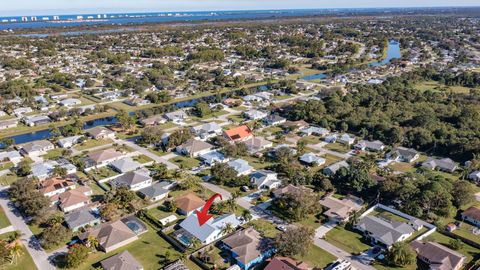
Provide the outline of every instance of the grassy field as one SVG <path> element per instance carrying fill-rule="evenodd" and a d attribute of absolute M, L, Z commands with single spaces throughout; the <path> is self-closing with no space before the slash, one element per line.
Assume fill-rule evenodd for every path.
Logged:
<path fill-rule="evenodd" d="M 149 157 L 145 155 L 137 155 L 139 156 L 135 156 L 132 158 L 133 160 L 138 162 L 142 164 L 146 163 L 151 162 L 154 160 Z"/>
<path fill-rule="evenodd" d="M 426 91 L 430 90 L 435 92 L 439 92 L 443 90 L 440 89 L 446 89 L 447 92 L 450 91 L 454 93 L 468 93 L 470 92 L 470 88 L 461 86 L 449 86 L 443 85 L 438 82 L 434 81 L 425 81 L 415 85 L 415 89 L 416 89 L 420 91 Z"/>
<path fill-rule="evenodd" d="M 188 157 L 182 156 L 178 156 L 168 160 L 176 164 L 181 168 L 186 169 L 190 169 L 194 167 L 196 167 L 200 165 L 200 161 L 196 159 Z"/>
<path fill-rule="evenodd" d="M 308 254 L 304 256 L 295 256 L 294 259 L 305 262 L 306 263 L 311 267 L 316 267 L 322 269 L 325 267 L 329 264 L 335 261 L 337 258 L 329 253 L 318 247 L 314 245 L 312 245 L 312 246 L 309 250 Z"/>
<path fill-rule="evenodd" d="M 258 170 L 259 169 L 264 169 L 274 164 L 272 163 L 267 161 L 263 161 L 263 162 L 258 158 L 250 156 L 245 156 L 240 158 L 243 159 L 247 161 L 250 165 L 251 166 Z"/>
<path fill-rule="evenodd" d="M 348 230 L 341 226 L 337 226 L 327 233 L 325 237 L 325 240 L 334 245 L 348 252 L 353 254 L 357 254 L 362 252 L 370 248 L 370 245 L 366 244 L 361 233 L 353 231 Z"/>
<path fill-rule="evenodd" d="M 330 150 L 342 153 L 347 153 L 351 150 L 350 147 L 347 146 L 343 144 L 339 143 L 327 143 L 329 144 L 325 145 L 325 148 Z"/>
<path fill-rule="evenodd" d="M 86 141 L 74 147 L 76 150 L 81 151 L 87 150 L 91 148 L 105 145 L 113 143 L 113 140 L 109 139 L 103 140 L 95 140 L 91 139 Z"/>
<path fill-rule="evenodd" d="M 253 220 L 248 223 L 250 225 L 263 235 L 264 237 L 268 237 L 272 238 L 279 234 L 281 232 L 275 228 L 275 225 L 268 221 L 263 219 L 255 219 L 257 220 Z"/>
<path fill-rule="evenodd" d="M 4 162 L 0 163 L 0 171 L 3 170 L 11 169 L 14 165 L 12 162 L 6 161 L 8 162 Z"/>
<path fill-rule="evenodd" d="M 4 266 L 0 269 L 5 270 L 32 270 L 37 269 L 31 257 L 28 252 L 24 246 L 22 246 L 22 250 L 21 254 L 17 260 L 17 261 L 12 264 L 8 264 Z M 8 234 L 4 234 L 0 235 L 0 239 L 6 239 L 12 234 L 10 233 L 6 233 Z"/>
<path fill-rule="evenodd" d="M 63 153 L 62 155 L 63 149 L 61 148 L 55 148 L 55 149 L 48 151 L 47 154 L 43 155 L 43 158 L 46 159 L 52 160 L 57 159 L 60 157 L 62 157 Z"/>
<path fill-rule="evenodd" d="M 118 173 L 106 167 L 103 167 L 98 169 L 89 171 L 88 174 L 89 176 L 98 181 L 103 179 L 106 178 L 112 177 L 116 175 L 118 175 Z"/>
<path fill-rule="evenodd" d="M 10 172 L 5 175 L 1 176 L 0 177 L 0 185 L 8 186 L 9 185 L 15 182 L 18 178 L 16 174 L 12 172 Z"/>
<path fill-rule="evenodd" d="M 8 219 L 5 214 L 4 210 L 1 206 L 0 209 L 0 228 L 4 228 L 9 226 L 11 225 Z"/>

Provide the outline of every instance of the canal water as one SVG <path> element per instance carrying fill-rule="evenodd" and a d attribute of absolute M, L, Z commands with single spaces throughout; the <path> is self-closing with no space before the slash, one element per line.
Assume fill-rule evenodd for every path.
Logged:
<path fill-rule="evenodd" d="M 401 54 L 400 43 L 394 40 L 390 40 L 388 44 L 387 53 L 386 57 L 380 61 L 373 62 L 368 65 L 371 67 L 376 67 L 386 65 L 390 63 L 392 59 L 397 59 L 401 58 Z M 316 74 L 310 75 L 300 78 L 301 80 L 310 81 L 329 78 L 331 75 L 327 73 L 320 73 Z"/>

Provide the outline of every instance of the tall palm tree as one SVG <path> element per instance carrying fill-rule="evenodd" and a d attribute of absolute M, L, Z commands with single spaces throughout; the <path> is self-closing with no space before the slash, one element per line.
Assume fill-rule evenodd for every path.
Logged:
<path fill-rule="evenodd" d="M 18 260 L 23 254 L 23 249 L 20 242 L 13 242 L 15 243 L 14 245 L 9 247 L 10 252 L 12 260 L 11 259 L 11 264 L 17 264 Z"/>
<path fill-rule="evenodd" d="M 251 221 L 253 217 L 250 211 L 251 210 L 245 209 L 244 209 L 242 213 L 242 215 L 243 219 L 247 222 Z"/>
<path fill-rule="evenodd" d="M 235 229 L 231 223 L 226 223 L 222 228 L 220 233 L 222 234 L 220 235 L 226 235 L 231 233 L 235 231 Z"/>
<path fill-rule="evenodd" d="M 97 247 L 98 249 L 99 243 L 98 239 L 94 236 L 90 235 L 92 236 L 88 236 L 87 240 L 91 248 L 95 249 L 96 251 Z"/>

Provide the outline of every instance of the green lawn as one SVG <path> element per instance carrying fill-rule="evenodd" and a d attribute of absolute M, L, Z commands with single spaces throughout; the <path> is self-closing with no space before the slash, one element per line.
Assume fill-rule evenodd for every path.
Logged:
<path fill-rule="evenodd" d="M 17 261 L 12 264 L 7 264 L 0 269 L 5 270 L 32 270 L 37 269 L 31 257 L 28 252 L 24 246 L 22 246 L 22 251 L 20 256 L 17 260 Z M 6 239 L 13 233 L 6 233 L 8 234 L 4 234 L 0 235 L 0 239 Z"/>
<path fill-rule="evenodd" d="M 4 211 L 2 207 L 0 207 L 0 228 L 4 228 L 9 226 L 11 225 L 7 217 L 6 216 Z"/>
<path fill-rule="evenodd" d="M 221 111 L 212 112 L 211 114 L 207 115 L 203 116 L 205 117 L 201 117 L 195 116 L 191 117 L 191 119 L 196 121 L 205 120 L 216 118 L 220 116 L 230 113 L 224 110 L 219 110 Z"/>
<path fill-rule="evenodd" d="M 178 156 L 169 160 L 170 161 L 178 165 L 180 168 L 187 169 L 187 170 L 200 165 L 200 161 L 196 159 L 188 157 L 182 156 Z"/>
<path fill-rule="evenodd" d="M 245 118 L 240 114 L 235 114 L 237 115 L 232 115 L 227 118 L 232 121 L 237 123 L 241 123 L 245 121 Z"/>
<path fill-rule="evenodd" d="M 457 251 L 466 256 L 466 264 L 468 264 L 475 257 L 477 259 L 480 253 L 480 250 L 472 246 L 465 244 L 464 243 L 464 247 Z M 439 243 L 448 247 L 450 247 L 449 243 L 453 238 L 449 237 L 438 232 L 436 232 L 426 237 L 426 239 L 424 240 L 433 241 Z"/>
<path fill-rule="evenodd" d="M 400 267 L 395 267 L 383 264 L 383 262 L 378 263 L 373 265 L 376 269 L 383 270 L 428 270 L 429 268 L 429 266 L 425 263 L 420 260 L 417 259 L 417 260 L 416 264 L 408 265 L 410 266 Z"/>
<path fill-rule="evenodd" d="M 314 215 L 312 215 L 307 218 L 301 221 L 297 222 L 297 223 L 302 225 L 311 227 L 315 229 L 318 229 L 316 228 L 320 227 L 321 223 Z"/>
<path fill-rule="evenodd" d="M 16 181 L 17 181 L 18 177 L 15 173 L 11 172 L 8 173 L 8 174 L 1 176 L 0 177 L 0 185 L 8 186 Z"/>
<path fill-rule="evenodd" d="M 63 149 L 61 148 L 55 148 L 55 149 L 48 151 L 47 154 L 43 155 L 43 158 L 46 159 L 52 160 L 57 159 L 62 156 Z"/>
<path fill-rule="evenodd" d="M 351 149 L 351 148 L 343 144 L 339 143 L 328 143 L 324 148 L 341 153 L 347 153 L 352 150 Z"/>
<path fill-rule="evenodd" d="M 313 145 L 317 144 L 321 142 L 321 139 L 319 137 L 311 135 L 312 136 L 301 137 L 303 138 L 299 139 L 303 141 L 307 143 L 305 144 L 313 144 Z"/>
<path fill-rule="evenodd" d="M 140 236 L 138 240 L 132 243 L 106 254 L 102 252 L 98 252 L 90 255 L 88 259 L 75 269 L 78 270 L 89 270 L 99 265 L 99 262 L 105 259 L 121 252 L 127 250 L 131 253 L 133 257 L 141 263 L 144 269 L 158 269 L 164 267 L 164 257 L 167 250 L 170 254 L 171 260 L 176 259 L 181 257 L 181 254 L 178 252 L 169 244 L 152 228 L 148 227 L 148 231 Z M 190 261 L 186 265 L 191 269 L 200 269 Z"/>
<path fill-rule="evenodd" d="M 10 169 L 15 165 L 11 162 L 2 162 L 0 165 L 0 171 Z"/>
<path fill-rule="evenodd" d="M 264 237 L 268 237 L 273 238 L 281 232 L 275 228 L 275 225 L 268 221 L 264 219 L 257 219 L 249 222 L 248 225 L 252 226 L 254 229 L 261 233 Z"/>
<path fill-rule="evenodd" d="M 99 181 L 105 178 L 114 177 L 112 176 L 118 175 L 118 173 L 106 167 L 101 167 L 101 168 L 94 170 L 89 171 L 88 174 L 91 177 L 95 180 Z"/>
<path fill-rule="evenodd" d="M 353 254 L 357 254 L 362 252 L 370 248 L 371 246 L 367 244 L 364 240 L 362 235 L 360 232 L 352 231 L 348 230 L 341 226 L 337 226 L 326 234 L 325 240 L 334 245 L 348 252 Z"/>
<path fill-rule="evenodd" d="M 164 210 L 163 208 L 163 204 L 158 206 L 150 209 L 149 208 L 147 212 L 153 217 L 157 220 L 159 220 L 171 215 L 173 215 L 177 216 L 177 219 L 180 216 L 175 213 L 169 212 Z"/>
<path fill-rule="evenodd" d="M 338 161 L 344 160 L 341 158 L 333 155 L 326 153 L 328 154 L 323 155 L 322 157 L 326 159 L 326 161 L 324 165 L 322 165 L 322 167 L 326 167 L 335 163 L 340 162 Z"/>
<path fill-rule="evenodd" d="M 446 92 L 451 91 L 454 93 L 469 93 L 471 88 L 460 86 L 449 86 L 443 85 L 438 82 L 434 81 L 425 81 L 416 85 L 415 86 L 415 90 L 416 89 L 423 92 L 424 91 L 431 90 L 429 91 L 439 92 L 443 90 L 445 88 Z"/>
<path fill-rule="evenodd" d="M 395 162 L 387 166 L 388 167 L 395 171 L 403 172 L 404 173 L 411 172 L 415 172 L 416 170 L 413 164 L 412 163 L 402 162 Z"/>
<path fill-rule="evenodd" d="M 135 156 L 132 158 L 133 160 L 138 162 L 142 164 L 146 163 L 151 162 L 154 160 L 152 159 L 151 158 L 147 156 L 142 154 L 142 155 Z"/>
<path fill-rule="evenodd" d="M 375 216 L 389 220 L 403 222 L 408 223 L 409 221 L 409 220 L 400 216 L 394 214 L 388 211 L 384 210 L 380 208 L 377 208 L 368 215 Z"/>
<path fill-rule="evenodd" d="M 261 161 L 259 158 L 250 156 L 242 156 L 241 159 L 243 159 L 249 163 L 249 165 L 253 167 L 258 170 L 259 169 L 264 169 L 264 168 L 272 166 L 274 164 L 271 162 L 265 161 Z"/>
<path fill-rule="evenodd" d="M 316 267 L 322 269 L 337 259 L 336 257 L 324 250 L 319 247 L 312 245 L 312 246 L 309 250 L 308 254 L 305 256 L 295 256 L 294 259 L 305 262 L 306 263 L 311 267 Z"/>
<path fill-rule="evenodd" d="M 78 145 L 74 147 L 76 150 L 80 151 L 87 150 L 91 148 L 109 144 L 113 143 L 114 142 L 110 139 L 102 140 L 95 140 L 92 139 L 85 141 Z"/>

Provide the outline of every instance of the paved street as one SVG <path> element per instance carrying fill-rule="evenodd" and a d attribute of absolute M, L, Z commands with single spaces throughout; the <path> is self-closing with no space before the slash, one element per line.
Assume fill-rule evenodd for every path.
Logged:
<path fill-rule="evenodd" d="M 37 268 L 41 270 L 46 270 L 55 269 L 48 260 L 49 256 L 43 249 L 40 245 L 37 238 L 33 234 L 16 208 L 10 202 L 7 195 L 6 188 L 0 189 L 0 204 L 5 211 L 7 217 L 14 228 L 22 233 L 22 241 L 28 252 L 32 258 Z"/>
<path fill-rule="evenodd" d="M 114 141 L 119 144 L 124 144 L 138 152 L 152 159 L 156 162 L 158 163 L 162 163 L 166 165 L 168 169 L 179 169 L 179 167 L 175 164 L 169 161 L 165 158 L 157 155 L 151 152 L 147 149 L 138 145 L 133 142 L 127 140 L 121 139 L 115 139 Z"/>

